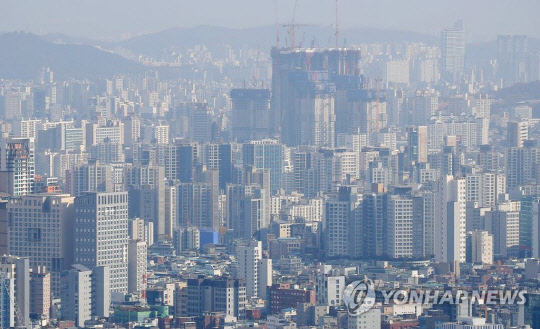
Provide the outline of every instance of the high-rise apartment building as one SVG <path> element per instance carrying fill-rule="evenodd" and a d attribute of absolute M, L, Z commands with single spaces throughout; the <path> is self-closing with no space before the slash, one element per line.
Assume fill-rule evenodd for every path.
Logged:
<path fill-rule="evenodd" d="M 83 265 L 87 267 L 106 266 L 110 269 L 110 291 L 116 293 L 126 293 L 128 286 L 128 261 L 127 256 L 128 252 L 128 192 L 112 192 L 110 193 L 87 193 L 75 198 L 75 263 Z"/>
<path fill-rule="evenodd" d="M 33 268 L 30 274 L 30 285 L 31 291 L 30 296 L 30 316 L 35 319 L 39 319 L 48 322 L 50 317 L 51 297 L 51 275 L 44 266 L 38 266 Z"/>
<path fill-rule="evenodd" d="M 262 241 L 252 241 L 251 240 L 247 246 L 242 246 L 238 247 L 236 256 L 238 262 L 237 277 L 246 281 L 246 297 L 249 298 L 253 297 L 266 298 L 268 289 L 272 284 L 272 259 L 262 259 Z"/>
<path fill-rule="evenodd" d="M 525 83 L 529 81 L 529 62 L 528 39 L 526 35 L 499 35 L 497 40 L 498 44 L 498 67 L 497 76 L 502 79 L 505 87 L 511 86 L 512 84 L 519 83 Z"/>
<path fill-rule="evenodd" d="M 13 196 L 20 196 L 33 193 L 35 176 L 34 142 L 33 138 L 10 138 L 0 140 L 0 191 L 7 193 Z"/>
<path fill-rule="evenodd" d="M 111 298 L 111 294 L 109 285 L 110 275 L 109 268 L 105 266 L 96 266 L 91 269 L 79 264 L 74 264 L 71 269 L 63 272 L 61 295 L 62 307 L 62 319 L 75 321 L 75 325 L 80 327 L 84 326 L 86 320 L 90 320 L 92 316 L 104 317 L 108 317 Z"/>
<path fill-rule="evenodd" d="M 164 237 L 168 231 L 165 224 L 165 173 L 163 167 L 154 165 L 139 165 L 135 166 L 128 166 L 125 171 L 126 183 L 125 191 L 128 191 L 129 199 L 129 218 L 143 218 L 154 223 L 154 238 Z"/>
<path fill-rule="evenodd" d="M 502 205 L 499 205 L 498 209 L 486 212 L 485 217 L 485 225 L 484 229 L 490 233 L 493 237 L 493 257 L 519 257 L 519 252 L 520 234 L 519 230 L 520 226 L 519 219 L 520 214 L 519 210 L 520 207 L 512 209 L 503 209 Z"/>
<path fill-rule="evenodd" d="M 507 124 L 507 147 L 523 147 L 525 141 L 529 139 L 529 123 L 526 121 L 509 121 Z"/>
<path fill-rule="evenodd" d="M 316 295 L 316 301 L 317 305 L 332 306 L 338 307 L 343 304 L 343 293 L 346 287 L 345 280 L 345 276 L 340 274 L 339 272 L 331 268 L 331 265 L 319 265 L 315 279 Z"/>
<path fill-rule="evenodd" d="M 80 196 L 87 192 L 114 192 L 116 188 L 114 182 L 113 169 L 112 165 L 100 163 L 96 161 L 93 161 L 87 164 L 76 166 L 69 173 L 68 177 L 67 192 L 74 196 Z"/>
<path fill-rule="evenodd" d="M 154 227 L 153 223 L 145 220 L 141 218 L 136 218 L 128 220 L 128 238 L 131 240 L 136 240 L 143 241 L 149 246 L 153 245 L 154 241 Z"/>
<path fill-rule="evenodd" d="M 261 230 L 268 227 L 270 223 L 270 216 L 267 201 L 269 200 L 268 191 L 257 184 L 243 185 L 234 184 L 227 187 L 227 209 L 226 224 L 227 228 L 233 230 L 234 236 L 248 240 Z"/>
<path fill-rule="evenodd" d="M 468 233 L 467 238 L 467 261 L 472 263 L 491 264 L 493 263 L 493 236 L 487 231 L 474 230 Z"/>
<path fill-rule="evenodd" d="M 208 170 L 217 170 L 219 173 L 219 190 L 226 191 L 226 185 L 233 182 L 233 153 L 232 148 L 233 148 L 231 143 L 212 143 L 205 145 L 205 162 Z"/>
<path fill-rule="evenodd" d="M 356 223 L 357 208 L 361 200 L 361 195 L 358 195 L 357 190 L 354 186 L 342 186 L 339 190 L 338 194 L 327 201 L 325 205 L 325 213 L 323 219 L 323 226 L 325 250 L 328 257 L 349 257 L 354 255 L 355 249 L 355 241 L 360 237 L 355 235 L 354 227 Z"/>
<path fill-rule="evenodd" d="M 450 263 L 457 262 L 465 262 L 466 258 L 466 182 L 464 178 L 454 178 L 451 176 L 443 176 L 434 186 L 434 190 L 435 195 L 434 200 L 434 247 L 435 261 L 440 262 Z"/>
<path fill-rule="evenodd" d="M 218 205 L 218 191 L 217 172 L 210 172 L 208 174 L 212 177 L 206 182 L 182 183 L 177 184 L 178 207 L 177 211 L 178 217 L 178 221 L 174 227 L 181 227 L 194 226 L 200 228 L 211 228 L 217 230 L 219 227 L 219 208 L 215 207 Z"/>
<path fill-rule="evenodd" d="M 189 301 L 185 310 L 186 314 L 181 314 L 187 316 L 199 316 L 205 312 L 222 312 L 229 316 L 235 317 L 239 320 L 245 319 L 245 306 L 247 302 L 246 286 L 244 280 L 235 279 L 230 277 L 204 278 L 191 278 L 187 280 L 187 293 L 186 300 Z"/>
<path fill-rule="evenodd" d="M 241 143 L 253 140 L 258 140 L 273 137 L 273 120 L 270 105 L 270 90 L 266 89 L 234 89 L 230 92 L 232 104 L 232 138 Z"/>
<path fill-rule="evenodd" d="M 196 103 L 190 107 L 189 116 L 189 139 L 193 141 L 202 142 L 207 142 L 212 140 L 212 125 L 213 121 L 212 116 L 212 111 L 209 107 L 207 103 Z"/>
<path fill-rule="evenodd" d="M 264 139 L 266 140 L 253 141 L 243 145 L 243 164 L 255 166 L 256 168 L 263 169 L 270 169 L 270 189 L 271 193 L 276 193 L 280 190 L 282 181 L 283 150 L 283 145 L 276 140 Z"/>
<path fill-rule="evenodd" d="M 452 28 L 447 28 L 441 32 L 441 72 L 444 79 L 451 82 L 458 82 L 464 72 L 465 44 L 465 32 L 463 20 L 458 20 Z"/>
<path fill-rule="evenodd" d="M 387 244 L 386 247 L 386 254 L 392 258 L 404 258 L 413 256 L 413 230 L 413 199 L 409 197 L 396 195 L 388 198 L 387 204 L 386 235 Z"/>
<path fill-rule="evenodd" d="M 137 293 L 142 291 L 146 289 L 147 261 L 147 246 L 144 241 L 136 240 L 131 240 L 128 245 L 128 293 Z"/>
<path fill-rule="evenodd" d="M 428 131 L 427 126 L 418 126 L 414 127 L 407 127 L 408 145 L 408 152 L 409 160 L 415 163 L 423 163 L 427 162 L 428 146 Z"/>

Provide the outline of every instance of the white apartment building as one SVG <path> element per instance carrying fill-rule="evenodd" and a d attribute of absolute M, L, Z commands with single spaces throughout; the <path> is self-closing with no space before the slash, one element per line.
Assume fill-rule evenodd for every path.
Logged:
<path fill-rule="evenodd" d="M 145 277 L 147 273 L 147 246 L 144 241 L 136 240 L 131 240 L 128 245 L 128 293 L 135 293 L 140 292 L 146 289 L 146 281 Z"/>
<path fill-rule="evenodd" d="M 387 250 L 386 252 L 388 256 L 394 258 L 409 257 L 413 257 L 413 200 L 410 198 L 399 196 L 393 196 L 388 199 L 387 214 Z"/>

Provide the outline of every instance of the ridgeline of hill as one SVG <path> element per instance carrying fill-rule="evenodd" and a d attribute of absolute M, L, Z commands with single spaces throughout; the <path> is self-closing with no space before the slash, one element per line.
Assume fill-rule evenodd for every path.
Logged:
<path fill-rule="evenodd" d="M 144 67 L 140 64 L 90 45 L 72 44 L 55 44 L 33 34 L 18 33 L 8 33 L 0 35 L 0 78 L 30 80 L 36 78 L 43 67 L 50 67 L 58 79 L 81 78 L 94 78 L 105 77 L 120 73 L 135 73 L 144 71 Z"/>

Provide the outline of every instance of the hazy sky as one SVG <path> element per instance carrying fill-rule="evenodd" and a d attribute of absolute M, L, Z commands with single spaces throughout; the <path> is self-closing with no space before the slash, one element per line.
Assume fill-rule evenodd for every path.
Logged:
<path fill-rule="evenodd" d="M 174 27 L 190 27 L 200 25 L 211 25 L 231 27 L 249 27 L 275 24 L 274 0 L 68 0 L 0 0 L 0 31 L 26 31 L 40 34 L 57 32 L 70 35 L 104 39 L 118 38 L 154 32 Z M 481 41 L 495 38 L 497 34 L 525 34 L 535 37 L 540 37 L 540 24 L 537 16 L 540 11 L 540 0 L 339 0 L 340 6 L 339 15 L 342 28 L 366 26 L 414 31 L 437 35 L 442 28 L 450 26 L 457 18 L 463 18 L 466 23 L 468 38 L 473 41 Z M 296 22 L 326 25 L 334 24 L 335 19 L 334 0 L 298 0 Z M 280 23 L 286 23 L 290 21 L 295 0 L 279 0 Z"/>

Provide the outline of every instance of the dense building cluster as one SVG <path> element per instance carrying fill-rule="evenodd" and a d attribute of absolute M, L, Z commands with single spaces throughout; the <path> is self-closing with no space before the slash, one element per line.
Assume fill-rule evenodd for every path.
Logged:
<path fill-rule="evenodd" d="M 465 61 L 465 32 L 463 22 L 442 31 L 440 47 L 418 43 L 364 44 L 330 49 L 292 47 L 242 51 L 230 48 L 224 58 L 216 58 L 203 46 L 163 58 L 167 65 L 185 67 L 185 76 L 165 80 L 150 68 L 145 74 L 108 77 L 96 80 L 56 80 L 51 68 L 44 68 L 35 81 L 0 80 L 0 256 L 0 327 L 222 329 L 261 327 L 271 329 L 316 328 L 378 329 L 403 328 L 540 328 L 540 112 L 540 98 L 511 102 L 496 96 L 499 89 L 540 79 L 539 55 L 528 52 L 526 36 L 499 36 L 497 54 L 483 66 L 468 67 Z M 411 304 L 385 300 L 382 292 L 394 289 L 410 292 L 431 289 L 446 291 L 526 290 L 526 304 L 502 303 L 487 305 L 470 301 Z M 349 313 L 343 291 L 352 282 L 369 280 L 377 290 L 376 302 L 369 311 L 359 315 Z M 261 81 L 246 88 L 245 76 Z"/>

